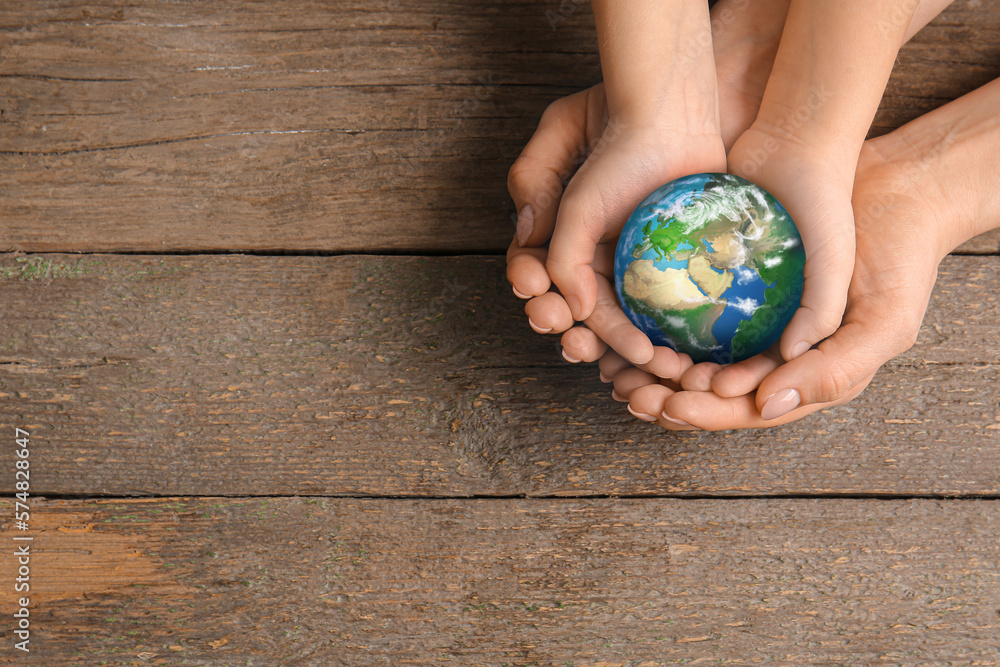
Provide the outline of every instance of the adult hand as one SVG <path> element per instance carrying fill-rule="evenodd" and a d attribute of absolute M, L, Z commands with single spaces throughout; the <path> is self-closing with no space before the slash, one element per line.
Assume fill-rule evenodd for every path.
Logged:
<path fill-rule="evenodd" d="M 813 349 L 786 364 L 775 351 L 745 363 L 706 373 L 703 367 L 690 367 L 681 378 L 681 391 L 672 383 L 663 385 L 624 366 L 612 354 L 601 360 L 602 373 L 614 381 L 616 394 L 629 400 L 630 410 L 647 421 L 653 419 L 669 429 L 698 427 L 709 430 L 770 426 L 792 421 L 823 407 L 845 403 L 861 393 L 882 364 L 913 346 L 935 281 L 937 264 L 949 251 L 967 239 L 1000 225 L 1000 204 L 993 187 L 1000 175 L 992 149 L 1000 139 L 1000 129 L 994 110 L 1000 102 L 1000 81 L 996 81 L 865 145 L 859 160 L 853 205 L 857 228 L 857 255 L 844 321 L 835 334 Z"/>

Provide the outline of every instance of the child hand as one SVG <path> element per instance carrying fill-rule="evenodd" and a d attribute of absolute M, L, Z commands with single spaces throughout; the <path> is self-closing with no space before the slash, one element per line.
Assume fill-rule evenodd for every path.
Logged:
<path fill-rule="evenodd" d="M 725 169 L 725 151 L 720 135 L 715 62 L 711 46 L 711 26 L 707 5 L 701 0 L 679 0 L 666 4 L 660 0 L 592 0 L 607 99 L 608 121 L 603 135 L 569 183 L 560 202 L 551 239 L 546 267 L 577 321 L 589 319 L 597 299 L 597 278 L 591 266 L 597 244 L 615 240 L 629 214 L 649 193 L 669 181 L 687 174 Z M 627 358 L 641 363 L 653 355 L 650 344 L 640 349 L 622 351 Z"/>
<path fill-rule="evenodd" d="M 782 334 L 779 349 L 784 359 L 793 359 L 802 355 L 815 343 L 827 337 L 837 329 L 844 313 L 855 253 L 854 218 L 851 199 L 854 182 L 854 163 L 845 173 L 836 169 L 837 157 L 826 153 L 822 147 L 809 144 L 785 129 L 756 121 L 736 142 L 729 154 L 729 171 L 759 185 L 775 196 L 788 210 L 800 233 L 807 258 L 801 304 Z"/>
<path fill-rule="evenodd" d="M 507 184 L 519 210 L 518 232 L 507 253 L 507 275 L 517 296 L 530 300 L 525 309 L 533 329 L 541 333 L 562 333 L 574 324 L 573 314 L 562 295 L 550 291 L 549 269 L 551 254 L 548 248 L 537 247 L 551 238 L 557 215 L 574 208 L 574 193 L 592 183 L 618 190 L 634 187 L 620 184 L 634 179 L 638 191 L 647 187 L 644 180 L 636 180 L 628 169 L 656 165 L 644 178 L 665 182 L 673 177 L 669 171 L 677 150 L 666 147 L 668 133 L 622 130 L 619 136 L 613 138 L 614 126 L 609 124 L 603 86 L 599 85 L 586 91 L 558 100 L 547 109 L 534 135 L 510 171 Z M 677 372 L 676 354 L 667 347 L 657 348 L 625 317 L 609 284 L 613 279 L 613 254 L 621 224 L 636 204 L 630 202 L 621 206 L 623 213 L 617 229 L 610 230 L 606 239 L 598 238 L 590 249 L 587 263 L 593 293 L 588 324 L 600 332 L 600 338 L 638 365 L 651 364 L 660 372 L 670 374 Z M 572 180 L 564 196 L 561 185 L 583 155 L 587 157 L 586 163 Z M 596 347 L 590 346 L 591 352 L 569 360 L 593 360 Z M 722 159 L 721 145 L 716 159 Z M 609 200 L 617 195 L 609 194 L 604 199 Z M 705 159 L 698 151 L 697 160 Z"/>
<path fill-rule="evenodd" d="M 518 233 L 508 252 L 508 277 L 517 296 L 530 300 L 526 307 L 533 330 L 544 333 L 562 333 L 574 326 L 573 316 L 561 295 L 550 290 L 551 282 L 546 266 L 548 249 L 540 247 L 551 239 L 564 185 L 584 158 L 590 155 L 605 132 L 609 114 L 603 84 L 554 102 L 545 112 L 537 130 L 509 174 L 508 185 L 519 214 Z M 754 4 L 743 0 L 720 0 L 712 10 L 713 43 L 719 79 L 719 103 L 722 114 L 722 134 L 727 146 L 748 128 L 755 118 L 780 35 L 788 0 Z M 577 327 L 565 339 L 571 349 L 565 352 L 572 360 L 596 360 L 607 344 L 640 364 L 650 352 L 642 341 L 646 337 L 628 323 L 616 302 L 598 318 L 618 333 L 609 340 L 606 329 L 597 339 Z M 653 369 L 666 378 L 679 371 L 668 348 L 654 348 Z M 595 257 L 598 263 L 612 254 L 616 240 L 598 243 Z M 677 363 L 690 367 L 690 359 L 683 354 Z M 611 271 L 594 270 L 613 281 Z M 722 168 L 716 163 L 710 170 Z"/>

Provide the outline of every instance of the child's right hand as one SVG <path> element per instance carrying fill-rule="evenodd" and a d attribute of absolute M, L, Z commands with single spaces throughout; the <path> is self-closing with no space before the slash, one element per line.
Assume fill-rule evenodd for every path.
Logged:
<path fill-rule="evenodd" d="M 535 297 L 526 307 L 533 329 L 542 332 L 565 332 L 580 316 L 599 331 L 602 339 L 635 365 L 647 364 L 657 358 L 657 367 L 667 373 L 676 367 L 676 355 L 668 348 L 657 348 L 624 316 L 608 280 L 613 280 L 607 254 L 613 252 L 622 224 L 638 203 L 654 189 L 686 173 L 724 170 L 724 148 L 719 135 L 700 136 L 684 135 L 654 127 L 626 125 L 609 117 L 602 85 L 554 102 L 545 112 L 536 132 L 510 171 L 508 185 L 519 214 L 517 236 L 508 254 L 508 276 L 517 294 L 523 298 Z M 549 275 L 554 282 L 573 283 L 573 292 L 549 293 Z M 587 158 L 563 191 L 562 184 L 583 155 Z M 539 246 L 552 239 L 548 249 Z"/>
<path fill-rule="evenodd" d="M 628 188 L 636 202 L 673 177 L 695 172 L 725 170 L 723 151 L 754 122 L 781 33 L 788 0 L 753 3 L 742 0 L 720 0 L 712 11 L 713 45 L 715 51 L 723 150 L 714 135 L 706 145 L 693 138 L 680 142 L 633 129 L 629 137 L 622 126 L 609 125 L 609 112 L 603 84 L 556 101 L 546 110 L 535 133 L 509 174 L 508 185 L 519 214 L 518 232 L 508 251 L 508 276 L 518 297 L 526 299 L 529 323 L 536 332 L 557 334 L 565 332 L 564 340 L 579 356 L 568 355 L 570 361 L 595 361 L 609 346 L 633 362 L 663 377 L 672 377 L 691 365 L 690 359 L 664 347 L 651 347 L 646 337 L 629 323 L 613 295 L 611 265 L 617 233 L 613 228 L 598 241 L 591 266 L 596 305 L 584 324 L 599 335 L 595 340 L 581 327 L 573 327 L 575 320 L 563 296 L 551 288 L 548 245 L 564 198 L 563 188 L 583 160 L 591 156 L 594 164 L 567 188 L 566 198 L 598 198 L 594 208 L 606 209 L 605 202 L 620 199 L 623 186 Z M 629 182 L 629 175 L 609 174 L 617 161 L 637 158 L 655 178 L 646 175 L 641 186 Z M 635 204 L 621 205 L 619 225 Z M 592 155 L 613 146 L 611 155 Z M 653 359 L 645 363 L 652 349 Z M 568 210 L 575 208 L 570 199 Z"/>
<path fill-rule="evenodd" d="M 593 316 L 595 304 L 602 291 L 593 268 L 599 246 L 615 244 L 623 224 L 636 205 L 652 191 L 675 178 L 691 173 L 724 171 L 726 154 L 719 133 L 704 135 L 684 134 L 654 126 L 635 126 L 606 115 L 602 85 L 557 101 L 546 110 L 533 137 L 509 172 L 508 185 L 519 213 L 516 244 L 525 250 L 534 249 L 551 239 L 545 261 L 548 276 L 560 287 L 567 310 L 550 298 L 560 314 L 539 315 L 531 320 L 540 328 L 558 328 Z M 653 345 L 622 315 L 615 319 L 606 341 L 634 364 L 648 363 L 654 355 Z M 529 277 L 520 273 L 518 253 L 514 252 L 508 273 L 516 290 L 526 296 L 541 296 L 550 287 L 541 275 Z M 587 158 L 562 191 L 562 183 L 582 154 Z M 538 251 L 527 253 L 540 259 Z"/>

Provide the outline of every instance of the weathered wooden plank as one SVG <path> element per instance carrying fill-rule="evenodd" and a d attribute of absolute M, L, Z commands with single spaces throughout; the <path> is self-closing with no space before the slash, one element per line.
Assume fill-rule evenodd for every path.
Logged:
<path fill-rule="evenodd" d="M 654 666 L 701 661 L 735 664 L 991 664 L 1000 659 L 996 541 L 997 501 L 749 500 L 405 500 L 172 498 L 151 500 L 36 501 L 29 531 L 15 534 L 33 536 L 30 580 L 31 664 L 66 665 L 124 664 L 251 665 L 276 664 L 328 665 L 415 664 Z M 7 642 L 15 598 L 5 585 L 2 601 Z M 13 581 L 13 556 L 0 556 L 5 581 Z M 6 522 L 1 535 L 8 545 L 15 532 Z M 1 502 L 4 517 L 11 517 L 10 501 Z"/>
<path fill-rule="evenodd" d="M 945 263 L 917 346 L 882 370 L 869 390 L 853 403 L 778 429 L 749 432 L 671 434 L 636 421 L 611 399 L 594 368 L 569 366 L 558 356 L 556 339 L 531 333 L 505 281 L 501 258 L 150 256 L 51 256 L 0 260 L 5 316 L 0 326 L 0 431 L 19 425 L 36 433 L 38 492 L 133 494 L 262 494 L 301 493 L 386 495 L 804 493 L 1000 494 L 1000 339 L 996 257 L 951 257 Z M 0 447 L 0 466 L 12 464 L 13 450 Z"/>
<path fill-rule="evenodd" d="M 503 250 L 513 233 L 504 175 L 549 100 L 598 81 L 600 74 L 588 3 L 546 1 L 463 3 L 455 1 L 362 3 L 299 2 L 292 12 L 281 2 L 92 3 L 72 5 L 34 0 L 0 8 L 0 99 L 5 100 L 0 133 L 0 170 L 8 187 L 0 191 L 0 247 L 36 251 L 251 251 Z M 956 4 L 904 49 L 873 131 L 880 133 L 1000 75 L 1000 0 Z M 995 251 L 996 241 L 966 247 L 971 252 Z"/>
<path fill-rule="evenodd" d="M 955 254 L 1000 254 L 1000 228 L 978 236 L 963 244 L 955 250 Z"/>

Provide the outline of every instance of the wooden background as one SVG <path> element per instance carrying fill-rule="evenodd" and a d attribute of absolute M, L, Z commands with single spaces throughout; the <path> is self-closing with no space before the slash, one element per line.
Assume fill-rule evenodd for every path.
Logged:
<path fill-rule="evenodd" d="M 741 664 L 995 664 L 1000 661 L 1000 296 L 1000 234 L 974 239 L 945 261 L 917 346 L 885 367 L 859 400 L 784 427 L 750 432 L 668 434 L 631 418 L 589 368 L 563 364 L 555 340 L 532 333 L 503 276 L 503 253 L 514 231 L 504 175 L 548 102 L 600 80 L 589 3 L 551 0 L 322 2 L 27 2 L 0 6 L 0 175 L 0 424 L 0 663 L 47 665 L 594 665 L 630 667 L 702 662 Z M 903 49 L 872 132 L 889 130 L 1000 75 L 1000 1 L 958 1 Z M 14 652 L 13 535 L 32 535 L 31 654 Z M 32 513 L 27 533 L 13 524 L 15 426 L 30 430 Z"/>

